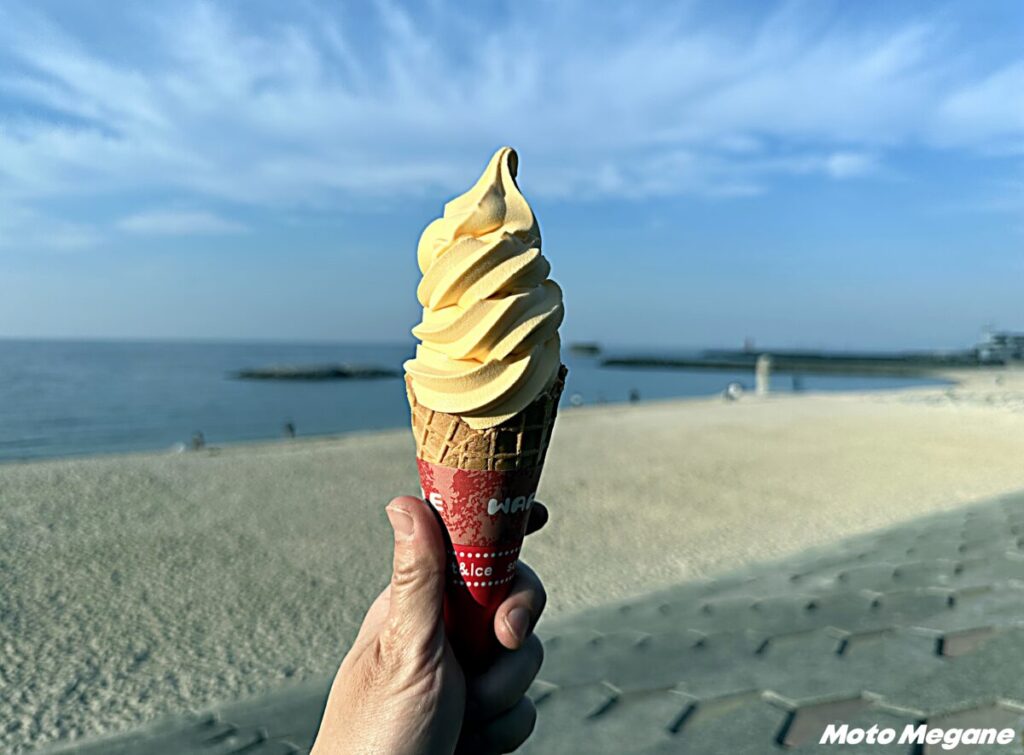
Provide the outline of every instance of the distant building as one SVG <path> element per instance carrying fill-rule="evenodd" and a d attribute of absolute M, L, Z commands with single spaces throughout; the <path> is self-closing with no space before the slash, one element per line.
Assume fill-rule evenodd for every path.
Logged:
<path fill-rule="evenodd" d="M 988 331 L 981 342 L 975 347 L 979 360 L 983 362 L 999 362 L 1024 361 L 1024 333 L 1020 332 L 1000 331 Z"/>

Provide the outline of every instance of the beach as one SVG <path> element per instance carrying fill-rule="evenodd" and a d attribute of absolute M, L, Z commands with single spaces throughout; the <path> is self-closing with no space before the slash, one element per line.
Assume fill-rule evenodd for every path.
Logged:
<path fill-rule="evenodd" d="M 144 721 L 270 690 L 334 671 L 367 606 L 389 577 L 390 533 L 382 508 L 392 496 L 418 491 L 410 432 L 388 431 L 320 439 L 244 445 L 177 454 L 143 454 L 0 465 L 0 567 L 4 588 L 0 603 L 0 750 L 18 752 L 58 740 L 128 729 Z M 559 421 L 539 495 L 552 511 L 551 524 L 526 542 L 524 557 L 546 581 L 551 619 L 688 580 L 701 579 L 1024 487 L 1024 374 L 1002 370 L 955 373 L 956 386 L 888 392 L 751 396 L 732 403 L 716 398 L 565 409 Z"/>

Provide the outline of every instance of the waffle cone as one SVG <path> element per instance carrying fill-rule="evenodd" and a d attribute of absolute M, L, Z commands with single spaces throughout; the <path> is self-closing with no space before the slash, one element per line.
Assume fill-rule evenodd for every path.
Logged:
<path fill-rule="evenodd" d="M 520 413 L 492 428 L 480 430 L 471 428 L 457 415 L 434 411 L 417 402 L 410 376 L 406 376 L 406 385 L 418 458 L 431 463 L 464 470 L 510 471 L 541 468 L 543 464 L 556 417 L 557 407 L 564 385 L 567 368 L 562 364 L 552 385 Z"/>

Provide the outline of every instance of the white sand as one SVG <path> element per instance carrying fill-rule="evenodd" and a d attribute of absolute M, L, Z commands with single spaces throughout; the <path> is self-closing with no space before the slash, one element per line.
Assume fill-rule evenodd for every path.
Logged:
<path fill-rule="evenodd" d="M 371 597 L 388 580 L 389 531 L 382 509 L 392 495 L 417 491 L 410 434 L 400 431 L 177 455 L 140 455 L 0 466 L 0 751 L 15 751 L 57 739 L 129 728 L 141 721 L 260 691 L 333 670 Z M 553 615 L 784 554 L 929 512 L 1024 487 L 1024 375 L 1006 371 L 997 386 L 991 373 L 969 375 L 957 389 L 924 389 L 899 393 L 784 396 L 727 403 L 715 398 L 564 411 L 540 492 L 554 515 L 549 528 L 529 541 L 524 554 L 547 582 Z"/>

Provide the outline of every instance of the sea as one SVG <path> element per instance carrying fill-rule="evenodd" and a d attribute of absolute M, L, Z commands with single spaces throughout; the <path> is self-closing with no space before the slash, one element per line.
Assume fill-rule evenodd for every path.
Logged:
<path fill-rule="evenodd" d="M 60 341 L 0 340 L 0 462 L 127 452 L 184 450 L 199 433 L 208 446 L 261 441 L 283 437 L 291 430 L 299 437 L 326 436 L 355 431 L 407 427 L 408 410 L 402 378 L 328 381 L 260 381 L 236 379 L 232 374 L 243 368 L 342 363 L 399 368 L 412 352 L 413 344 L 265 343 L 194 341 Z M 597 357 L 567 353 L 563 355 L 570 371 L 562 407 L 720 394 L 732 381 L 753 388 L 752 372 L 602 367 Z M 772 390 L 838 391 L 884 389 L 941 384 L 941 380 L 808 374 L 794 381 L 790 375 L 773 376 Z"/>

